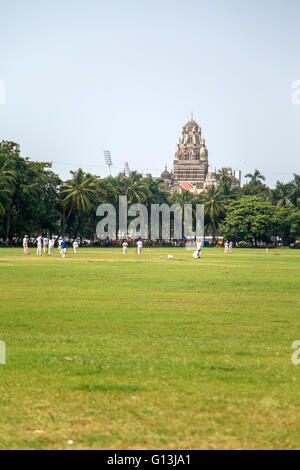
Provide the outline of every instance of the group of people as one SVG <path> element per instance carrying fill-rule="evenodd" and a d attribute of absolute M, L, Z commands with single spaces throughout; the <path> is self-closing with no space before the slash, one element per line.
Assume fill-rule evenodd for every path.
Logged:
<path fill-rule="evenodd" d="M 224 253 L 227 254 L 229 253 L 232 254 L 233 245 L 232 241 L 228 242 L 227 240 L 224 244 Z"/>
<path fill-rule="evenodd" d="M 56 240 L 55 238 L 49 238 L 46 236 L 43 237 L 41 234 L 39 234 L 36 241 L 37 251 L 37 256 L 42 256 L 42 252 L 50 256 L 54 256 L 54 248 Z M 67 241 L 63 237 L 59 237 L 57 241 L 58 245 L 58 249 L 62 257 L 65 258 L 67 250 Z M 26 234 L 23 239 L 23 246 L 25 255 L 29 255 L 29 238 Z M 78 242 L 74 239 L 73 244 L 73 248 L 75 255 L 78 247 Z"/>
<path fill-rule="evenodd" d="M 66 238 L 60 237 L 56 240 L 55 238 L 49 238 L 40 234 L 37 238 L 37 256 L 42 256 L 42 251 L 49 256 L 53 256 L 55 243 L 57 240 L 58 249 L 62 257 L 65 258 L 67 251 L 67 243 Z M 196 251 L 193 252 L 193 257 L 199 259 L 201 258 L 202 250 L 202 244 L 199 239 L 196 243 Z M 26 234 L 23 239 L 23 246 L 25 255 L 29 255 L 29 238 Z M 232 254 L 233 245 L 232 241 L 224 243 L 224 252 Z M 136 246 L 137 248 L 137 254 L 141 256 L 143 245 L 142 239 L 138 239 Z M 123 254 L 127 254 L 128 248 L 128 243 L 125 239 L 122 244 L 123 250 Z M 79 244 L 75 239 L 72 244 L 75 255 L 79 246 Z"/>
<path fill-rule="evenodd" d="M 142 251 L 143 243 L 141 239 L 138 239 L 137 244 L 137 251 L 138 255 L 141 255 Z M 127 254 L 128 248 L 128 244 L 127 240 L 123 240 L 125 241 L 122 243 L 123 250 L 123 254 Z"/>

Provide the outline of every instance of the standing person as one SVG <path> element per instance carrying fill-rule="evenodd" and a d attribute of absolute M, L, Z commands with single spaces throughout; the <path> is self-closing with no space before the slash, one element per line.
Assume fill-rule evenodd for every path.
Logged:
<path fill-rule="evenodd" d="M 123 249 L 123 254 L 127 254 L 128 244 L 126 240 L 125 239 L 122 245 Z"/>
<path fill-rule="evenodd" d="M 141 255 L 143 244 L 142 240 L 140 238 L 137 243 L 137 247 L 138 255 Z"/>
<path fill-rule="evenodd" d="M 29 242 L 28 235 L 25 235 L 23 239 L 23 243 L 24 253 L 25 255 L 29 255 Z"/>
<path fill-rule="evenodd" d="M 73 244 L 73 248 L 75 255 L 78 247 L 78 243 L 77 240 L 74 240 Z"/>
<path fill-rule="evenodd" d="M 226 241 L 224 245 L 224 252 L 227 253 L 228 253 L 228 241 Z"/>
<path fill-rule="evenodd" d="M 48 255 L 49 255 L 53 256 L 54 254 L 54 239 L 52 238 L 53 239 L 49 239 L 48 246 Z"/>
<path fill-rule="evenodd" d="M 41 256 L 42 254 L 42 235 L 38 235 L 37 240 L 37 256 Z"/>
<path fill-rule="evenodd" d="M 63 239 L 62 238 L 61 245 L 61 253 L 63 258 L 67 257 L 66 256 L 67 246 L 67 242 Z"/>
<path fill-rule="evenodd" d="M 44 236 L 43 241 L 43 249 L 45 255 L 48 251 L 48 246 L 49 240 L 47 236 Z"/>
<path fill-rule="evenodd" d="M 231 240 L 229 243 L 229 253 L 232 254 L 233 244 Z"/>
<path fill-rule="evenodd" d="M 62 242 L 62 237 L 59 237 L 58 244 L 58 249 L 60 253 L 61 254 L 62 254 L 62 250 L 61 246 Z"/>

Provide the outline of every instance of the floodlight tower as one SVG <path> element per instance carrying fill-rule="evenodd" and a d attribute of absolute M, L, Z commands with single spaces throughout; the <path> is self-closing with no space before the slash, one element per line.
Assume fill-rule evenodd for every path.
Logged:
<path fill-rule="evenodd" d="M 109 150 L 105 150 L 103 151 L 104 153 L 104 160 L 106 164 L 109 168 L 109 173 L 111 176 L 111 172 L 112 160 L 111 155 Z"/>
<path fill-rule="evenodd" d="M 128 162 L 125 162 L 124 167 L 124 172 L 125 176 L 129 177 L 130 175 L 130 170 Z"/>

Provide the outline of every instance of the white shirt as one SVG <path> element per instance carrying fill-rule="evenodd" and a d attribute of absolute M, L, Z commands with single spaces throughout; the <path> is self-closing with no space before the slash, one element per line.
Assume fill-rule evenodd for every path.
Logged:
<path fill-rule="evenodd" d="M 28 245 L 28 238 L 24 237 L 23 240 L 23 247 L 27 247 Z"/>
<path fill-rule="evenodd" d="M 37 240 L 37 245 L 40 247 L 42 244 L 42 237 L 38 237 Z"/>
<path fill-rule="evenodd" d="M 138 241 L 137 244 L 138 247 L 142 247 L 143 245 L 142 241 Z"/>

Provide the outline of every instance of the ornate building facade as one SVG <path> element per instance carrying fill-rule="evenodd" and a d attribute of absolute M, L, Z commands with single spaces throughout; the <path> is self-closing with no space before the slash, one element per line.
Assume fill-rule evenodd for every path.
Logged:
<path fill-rule="evenodd" d="M 182 136 L 179 140 L 175 151 L 173 172 L 168 172 L 167 166 L 161 176 L 164 180 L 166 185 L 174 192 L 179 192 L 181 189 L 195 192 L 195 193 L 205 189 L 207 177 L 209 176 L 210 184 L 214 181 L 214 175 L 211 171 L 208 176 L 208 151 L 206 147 L 205 141 L 202 135 L 201 127 L 194 121 L 193 118 L 183 127 Z"/>
<path fill-rule="evenodd" d="M 189 191 L 195 193 L 204 192 L 209 185 L 218 185 L 216 172 L 209 167 L 208 158 L 208 152 L 205 141 L 202 135 L 201 127 L 193 119 L 191 115 L 191 120 L 183 127 L 182 136 L 178 141 L 175 152 L 173 165 L 173 169 L 170 173 L 166 166 L 161 176 L 166 186 L 174 193 L 180 193 L 184 191 Z M 234 171 L 230 168 L 226 168 L 231 179 L 231 186 L 241 186 L 241 170 Z"/>

